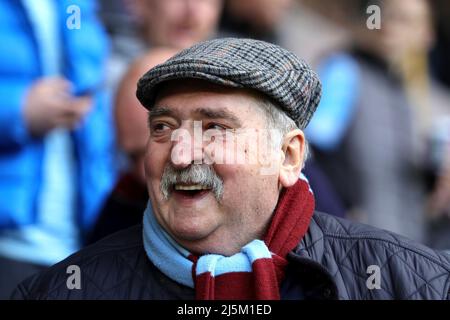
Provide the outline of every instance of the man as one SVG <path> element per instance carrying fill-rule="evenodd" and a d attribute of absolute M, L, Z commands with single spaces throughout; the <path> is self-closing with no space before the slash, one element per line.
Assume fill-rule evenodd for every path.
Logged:
<path fill-rule="evenodd" d="M 98 219 L 88 239 L 88 244 L 93 243 L 117 231 L 131 227 L 142 222 L 143 213 L 147 205 L 148 199 L 144 169 L 144 160 L 148 136 L 148 129 L 147 110 L 143 108 L 136 96 L 136 83 L 142 74 L 152 67 L 164 62 L 176 53 L 175 49 L 159 47 L 152 49 L 133 63 L 120 83 L 115 97 L 114 110 L 118 145 L 125 155 L 127 167 L 121 175 L 111 194 L 105 202 Z M 312 187 L 319 198 L 316 202 L 316 209 L 330 214 L 343 213 L 339 202 L 334 193 L 327 184 L 327 179 L 318 169 L 311 160 L 305 167 L 304 172 L 308 177 Z"/>
<path fill-rule="evenodd" d="M 414 243 L 394 234 L 347 221 L 314 211 L 314 198 L 306 179 L 300 173 L 306 154 L 306 141 L 303 133 L 320 99 L 321 85 L 315 73 L 293 54 L 275 45 L 255 40 L 229 38 L 204 42 L 185 50 L 149 71 L 139 80 L 137 95 L 142 104 L 149 109 L 149 138 L 145 163 L 146 181 L 151 203 L 145 211 L 143 225 L 113 235 L 85 249 L 20 285 L 12 297 L 19 299 L 329 299 L 449 299 L 450 257 Z M 78 269 L 78 280 L 68 279 L 67 269 Z"/>
<path fill-rule="evenodd" d="M 0 125 L 2 132 L 0 136 L 0 299 L 7 299 L 18 283 L 37 271 L 52 265 L 79 250 L 82 237 L 92 226 L 104 200 L 114 184 L 115 174 L 113 159 L 114 138 L 107 95 L 101 88 L 104 74 L 102 66 L 107 56 L 107 39 L 96 17 L 96 2 L 47 0 L 41 1 L 24 0 L 18 1 L 0 1 L 0 38 L 2 45 L 0 52 Z M 78 11 L 83 14 L 79 29 L 76 20 Z"/>

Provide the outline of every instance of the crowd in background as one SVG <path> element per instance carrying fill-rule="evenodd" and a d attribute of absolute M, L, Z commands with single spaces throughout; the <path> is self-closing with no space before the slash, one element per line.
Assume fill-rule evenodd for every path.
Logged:
<path fill-rule="evenodd" d="M 304 171 L 314 191 L 317 210 L 369 224 L 398 233 L 438 249 L 450 250 L 450 58 L 450 4 L 444 0 L 341 0 L 116 0 L 112 1 L 0 0 L 0 210 L 0 298 L 6 298 L 17 283 L 27 276 L 61 260 L 73 252 L 114 232 L 140 222 L 148 200 L 143 165 L 147 136 L 147 114 L 135 97 L 137 79 L 152 67 L 163 62 L 181 50 L 203 40 L 221 37 L 247 37 L 273 42 L 289 49 L 307 61 L 318 72 L 323 84 L 322 100 L 306 132 L 312 151 Z M 80 28 L 70 28 L 66 22 L 70 15 L 67 8 L 75 4 L 80 9 Z M 380 7 L 380 29 L 369 28 L 367 22 L 372 13 L 366 9 L 374 4 Z"/>

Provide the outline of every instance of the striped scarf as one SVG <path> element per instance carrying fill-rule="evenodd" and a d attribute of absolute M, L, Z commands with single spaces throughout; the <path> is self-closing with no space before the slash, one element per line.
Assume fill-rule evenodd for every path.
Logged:
<path fill-rule="evenodd" d="M 197 299 L 204 300 L 254 299 L 273 300 L 280 300 L 279 287 L 284 277 L 284 271 L 287 264 L 286 255 L 296 247 L 307 231 L 314 209 L 314 197 L 306 179 L 303 175 L 295 185 L 282 191 L 277 207 L 264 241 L 256 239 L 244 246 L 239 253 L 228 257 L 215 254 L 208 254 L 200 256 L 195 256 L 175 242 L 163 229 L 159 224 L 153 214 L 149 203 L 144 214 L 143 235 L 145 251 L 152 262 L 161 272 L 173 280 L 181 284 L 195 289 Z"/>

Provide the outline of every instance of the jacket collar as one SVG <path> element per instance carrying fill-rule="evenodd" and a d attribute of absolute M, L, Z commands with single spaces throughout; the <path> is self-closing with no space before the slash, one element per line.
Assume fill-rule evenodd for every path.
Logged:
<path fill-rule="evenodd" d="M 324 240 L 323 233 L 313 217 L 311 221 L 310 225 L 306 234 L 295 250 L 289 253 L 287 258 L 289 263 L 286 273 L 286 277 L 284 282 L 281 287 L 281 291 L 282 299 L 310 299 L 333 300 L 338 299 L 338 290 L 332 275 L 321 263 L 324 258 Z"/>

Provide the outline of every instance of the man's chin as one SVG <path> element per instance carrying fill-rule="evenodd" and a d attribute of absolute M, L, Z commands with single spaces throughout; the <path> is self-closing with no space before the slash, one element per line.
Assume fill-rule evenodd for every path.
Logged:
<path fill-rule="evenodd" d="M 199 228 L 201 227 L 194 228 L 191 226 L 187 228 L 181 226 L 177 226 L 171 230 L 172 234 L 179 243 L 188 247 L 197 245 L 202 242 L 206 242 L 208 238 L 213 231 L 208 228 Z"/>
<path fill-rule="evenodd" d="M 171 226 L 170 232 L 175 241 L 179 243 L 183 247 L 192 253 L 197 254 L 214 253 L 227 255 L 236 253 L 231 251 L 230 252 L 229 243 L 224 239 L 229 239 L 223 231 L 226 231 L 222 228 L 220 228 L 220 224 L 216 221 L 197 220 L 191 223 L 188 220 L 184 221 L 177 221 L 177 224 Z"/>
<path fill-rule="evenodd" d="M 178 206 L 170 208 L 168 214 L 166 221 L 166 225 L 170 231 L 176 238 L 191 241 L 198 241 L 210 235 L 216 228 L 218 224 L 215 211 L 213 205 L 202 206 L 202 208 L 192 207 L 184 207 Z"/>

